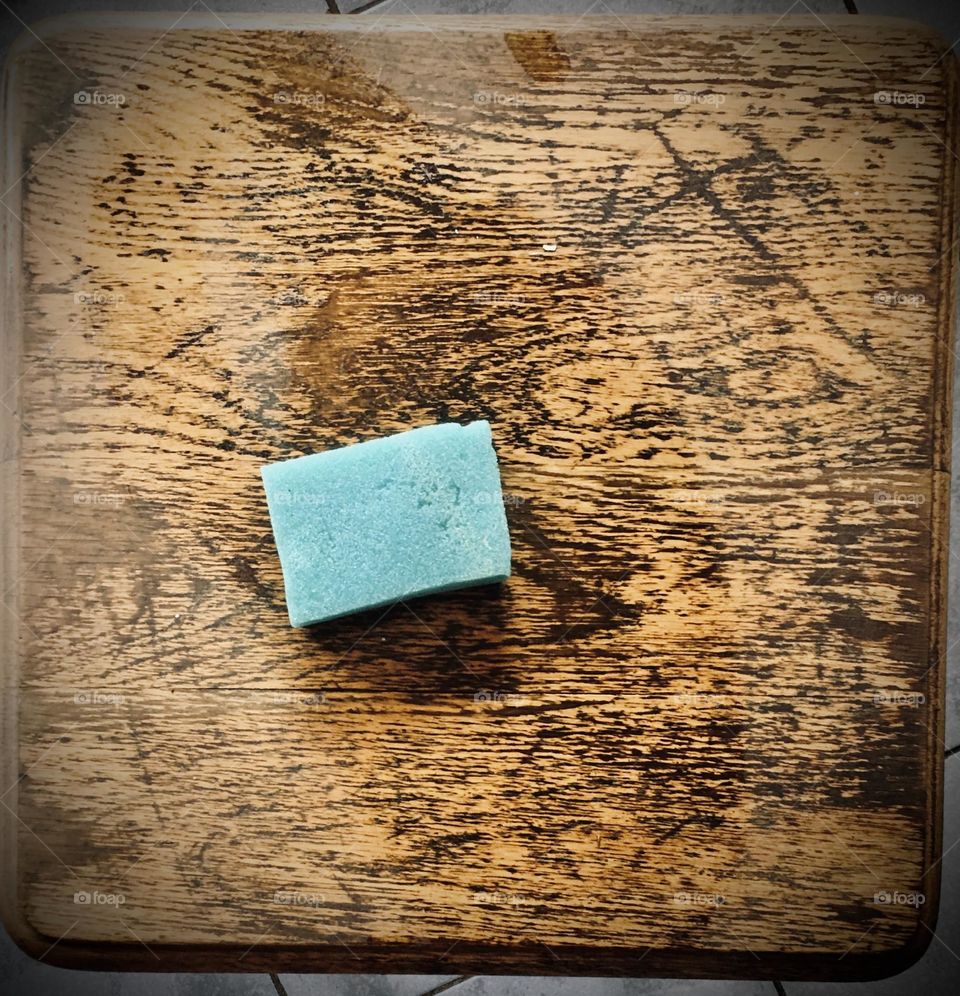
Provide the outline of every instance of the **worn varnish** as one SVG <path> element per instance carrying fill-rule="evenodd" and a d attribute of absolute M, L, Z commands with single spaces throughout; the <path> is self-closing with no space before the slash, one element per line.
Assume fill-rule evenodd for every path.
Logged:
<path fill-rule="evenodd" d="M 5 916 L 19 942 L 51 963 L 150 968 L 850 977 L 893 972 L 925 949 L 937 906 L 948 427 L 954 239 L 955 69 L 940 40 L 909 22 L 875 19 L 358 20 L 182 22 L 105 18 L 53 22 L 42 45 L 22 44 L 8 70 L 6 390 L 5 661 L 8 677 Z M 493 422 L 515 552 L 515 574 L 505 586 L 451 593 L 301 631 L 289 628 L 258 465 L 441 420 Z"/>

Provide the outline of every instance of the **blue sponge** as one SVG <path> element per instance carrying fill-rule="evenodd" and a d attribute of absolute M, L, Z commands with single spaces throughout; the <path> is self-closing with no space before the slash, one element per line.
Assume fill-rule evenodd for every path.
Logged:
<path fill-rule="evenodd" d="M 511 552 L 496 456 L 488 422 L 478 421 L 468 425 L 440 424 L 266 466 L 261 469 L 272 526 L 279 554 L 291 624 L 299 627 L 419 595 L 503 580 L 509 576 Z"/>

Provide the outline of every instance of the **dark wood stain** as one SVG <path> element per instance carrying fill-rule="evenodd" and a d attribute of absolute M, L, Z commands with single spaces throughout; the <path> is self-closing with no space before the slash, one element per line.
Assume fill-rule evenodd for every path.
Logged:
<path fill-rule="evenodd" d="M 571 63 L 569 55 L 562 49 L 553 33 L 548 31 L 529 31 L 525 32 L 505 32 L 504 39 L 510 51 L 524 71 L 533 79 L 539 81 L 552 81 L 570 69 Z"/>

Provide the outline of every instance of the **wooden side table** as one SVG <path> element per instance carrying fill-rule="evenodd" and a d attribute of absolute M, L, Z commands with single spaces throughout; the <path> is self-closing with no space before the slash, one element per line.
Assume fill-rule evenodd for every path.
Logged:
<path fill-rule="evenodd" d="M 6 723 L 4 920 L 21 945 L 55 964 L 98 968 L 860 978 L 896 972 L 923 952 L 937 911 L 952 310 L 955 264 L 956 65 L 941 40 L 910 22 L 872 18 L 228 19 L 211 13 L 170 24 L 155 16 L 60 18 L 16 51 L 5 76 L 6 154 L 4 390 L 7 418 L 4 528 Z M 508 585 L 439 596 L 300 632 L 289 628 L 258 470 L 262 463 L 427 423 L 484 417 L 496 427 L 516 568 Z"/>

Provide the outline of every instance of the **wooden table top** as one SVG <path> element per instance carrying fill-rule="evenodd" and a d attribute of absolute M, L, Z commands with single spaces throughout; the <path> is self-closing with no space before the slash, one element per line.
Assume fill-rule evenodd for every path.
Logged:
<path fill-rule="evenodd" d="M 21 945 L 51 964 L 150 969 L 581 974 L 854 978 L 894 972 L 923 952 L 937 909 L 955 202 L 955 67 L 941 40 L 910 22 L 870 18 L 278 19 L 162 17 L 59 19 L 15 53 L 6 75 L 5 347 L 5 619 L 4 920 Z M 290 629 L 258 468 L 260 464 L 441 420 L 491 419 L 502 467 L 516 572 L 506 585 L 436 596 L 301 631 Z"/>

